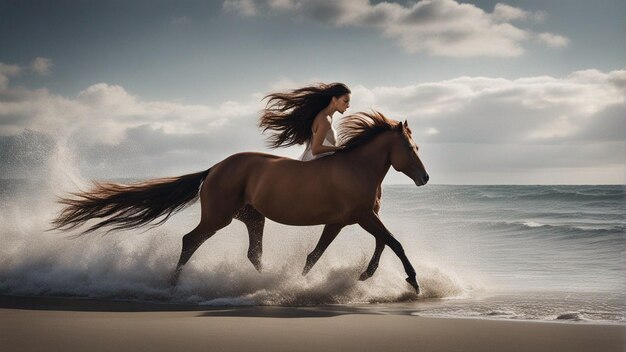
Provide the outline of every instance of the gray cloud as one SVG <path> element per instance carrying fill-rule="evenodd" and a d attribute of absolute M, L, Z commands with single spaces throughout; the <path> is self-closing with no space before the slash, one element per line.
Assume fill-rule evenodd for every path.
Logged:
<path fill-rule="evenodd" d="M 504 4 L 497 4 L 491 14 L 471 4 L 460 3 L 453 0 L 423 0 L 405 5 L 386 1 L 371 5 L 369 0 L 338 1 L 326 0 L 285 0 L 281 1 L 263 0 L 227 0 L 222 4 L 225 11 L 238 14 L 247 17 L 268 14 L 279 14 L 288 15 L 301 20 L 311 20 L 334 26 L 374 27 L 379 29 L 383 35 L 393 40 L 408 52 L 422 51 L 432 55 L 458 57 L 487 56 L 503 57 L 520 56 L 524 51 L 522 44 L 530 38 L 535 38 L 540 42 L 552 47 L 563 47 L 568 45 L 569 39 L 560 35 L 546 32 L 538 34 L 530 30 L 521 28 L 510 22 L 515 21 L 531 20 L 539 21 L 546 15 L 540 12 L 535 13 Z"/>
<path fill-rule="evenodd" d="M 51 69 L 53 65 L 51 59 L 41 57 L 37 57 L 30 65 L 30 69 L 34 72 L 40 75 L 48 75 L 51 73 Z"/>
<path fill-rule="evenodd" d="M 603 142 L 608 141 L 623 142 L 626 138 L 626 133 L 625 129 L 626 123 L 626 104 L 623 102 L 618 104 L 612 105 L 601 111 L 592 115 L 584 122 L 584 126 L 579 129 L 572 138 L 578 140 L 586 141 Z"/>
<path fill-rule="evenodd" d="M 1 63 L 0 64 L 0 89 L 5 88 L 8 86 L 9 81 L 9 77 L 19 75 L 21 71 L 21 69 L 19 65 L 12 64 L 12 65 Z"/>

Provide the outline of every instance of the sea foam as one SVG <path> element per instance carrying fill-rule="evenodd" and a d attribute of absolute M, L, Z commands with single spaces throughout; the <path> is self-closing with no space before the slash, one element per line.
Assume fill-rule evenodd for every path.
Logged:
<path fill-rule="evenodd" d="M 0 215 L 0 239 L 4 244 L 0 252 L 0 293 L 14 295 L 37 295 L 127 299 L 219 305 L 305 305 L 411 301 L 419 298 L 406 282 L 400 261 L 387 248 L 376 275 L 363 283 L 357 279 L 366 267 L 373 249 L 371 236 L 362 231 L 358 234 L 369 241 L 355 245 L 339 238 L 306 277 L 300 275 L 306 256 L 313 247 L 321 232 L 321 226 L 304 228 L 290 227 L 268 222 L 265 232 L 263 262 L 265 271 L 258 273 L 246 258 L 247 234 L 244 226 L 237 222 L 221 230 L 198 250 L 184 269 L 179 285 L 174 288 L 169 286 L 167 280 L 178 259 L 182 236 L 196 224 L 199 218 L 198 203 L 177 215 L 164 225 L 153 229 L 138 229 L 107 234 L 101 231 L 73 239 L 77 231 L 50 231 L 50 222 L 58 213 L 60 206 L 54 202 L 58 196 L 88 188 L 91 183 L 80 174 L 70 148 L 59 142 L 41 172 L 26 180 L 5 180 L 2 184 L 2 211 Z M 440 298 L 466 295 L 473 287 L 459 279 L 451 270 L 414 260 L 422 288 L 422 298 Z"/>

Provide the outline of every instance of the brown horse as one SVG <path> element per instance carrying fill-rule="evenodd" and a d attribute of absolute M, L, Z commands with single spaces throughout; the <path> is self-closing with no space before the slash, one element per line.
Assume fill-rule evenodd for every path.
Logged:
<path fill-rule="evenodd" d="M 71 229 L 81 225 L 90 219 L 101 219 L 82 233 L 86 233 L 104 227 L 109 227 L 113 230 L 135 228 L 162 218 L 155 226 L 164 222 L 175 212 L 188 205 L 199 196 L 201 201 L 201 222 L 182 239 L 182 250 L 178 264 L 171 277 L 171 283 L 175 285 L 183 267 L 197 249 L 220 229 L 230 224 L 233 218 L 241 221 L 246 225 L 249 235 L 248 257 L 256 269 L 261 271 L 262 236 L 265 218 L 284 224 L 299 226 L 326 224 L 316 248 L 307 256 L 303 276 L 310 270 L 344 226 L 357 223 L 376 238 L 376 249 L 366 271 L 361 274 L 360 280 L 365 280 L 374 274 L 385 245 L 389 246 L 400 259 L 408 276 L 406 280 L 419 292 L 416 274 L 401 245 L 383 224 L 377 214 L 380 206 L 381 184 L 391 165 L 411 178 L 417 186 L 427 184 L 429 177 L 420 158 L 406 121 L 402 123 L 387 118 L 378 112 L 353 114 L 344 118 L 339 133 L 345 149 L 330 156 L 307 162 L 261 153 L 238 153 L 227 158 L 205 171 L 173 178 L 157 179 L 134 185 L 98 184 L 90 192 L 74 193 L 72 197 L 59 200 L 66 206 L 53 224 L 55 229 Z"/>

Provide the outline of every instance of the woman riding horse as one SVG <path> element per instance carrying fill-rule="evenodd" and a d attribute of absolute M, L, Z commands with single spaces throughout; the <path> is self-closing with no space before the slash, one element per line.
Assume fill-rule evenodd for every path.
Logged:
<path fill-rule="evenodd" d="M 341 124 L 339 134 L 346 148 L 332 155 L 307 162 L 261 153 L 238 153 L 227 158 L 204 171 L 172 178 L 156 179 L 133 185 L 123 185 L 110 183 L 98 184 L 91 190 L 59 200 L 66 206 L 53 222 L 56 229 L 73 229 L 96 217 L 98 221 L 82 232 L 86 233 L 105 227 L 112 230 L 136 228 L 154 222 L 158 225 L 199 197 L 201 201 L 201 218 L 199 224 L 183 237 L 182 250 L 178 264 L 171 277 L 172 284 L 176 283 L 183 267 L 201 244 L 235 219 L 245 222 L 249 235 L 248 257 L 257 270 L 261 270 L 263 224 L 266 217 L 276 222 L 295 226 L 326 225 L 318 246 L 307 258 L 305 273 L 317 260 L 326 247 L 345 225 L 357 223 L 376 238 L 377 252 L 360 279 L 369 277 L 376 269 L 382 248 L 389 246 L 400 259 L 408 276 L 406 280 L 419 292 L 416 274 L 401 245 L 383 224 L 376 212 L 381 184 L 390 166 L 406 175 L 418 186 L 427 184 L 429 177 L 420 159 L 407 124 L 388 119 L 378 112 L 357 114 L 346 117 Z"/>
<path fill-rule="evenodd" d="M 304 161 L 308 161 L 333 154 L 336 151 L 344 148 L 337 145 L 336 133 L 332 125 L 332 117 L 335 112 L 344 113 L 349 107 L 351 90 L 343 83 L 321 84 L 304 87 L 284 93 L 274 93 L 266 96 L 269 100 L 260 121 L 264 133 L 269 130 L 274 133 L 269 137 L 269 144 L 270 148 L 286 147 L 297 144 L 305 144 L 305 150 L 298 159 Z M 318 243 L 313 251 L 309 254 L 303 272 L 303 276 L 307 274 L 313 265 L 339 233 L 340 229 L 326 226 Z M 385 244 L 377 242 L 372 267 L 377 265 Z M 380 206 L 381 188 L 379 187 L 374 211 L 378 213 Z M 360 280 L 365 280 L 373 274 L 373 270 L 368 270 L 361 275 Z"/>

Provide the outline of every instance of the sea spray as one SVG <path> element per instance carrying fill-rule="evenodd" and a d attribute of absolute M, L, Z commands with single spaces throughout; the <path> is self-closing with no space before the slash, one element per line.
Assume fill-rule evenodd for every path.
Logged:
<path fill-rule="evenodd" d="M 200 248 L 185 268 L 179 285 L 173 289 L 166 282 L 178 259 L 182 236 L 193 227 L 200 217 L 198 204 L 178 214 L 163 226 L 152 229 L 139 229 L 106 234 L 101 231 L 74 239 L 72 231 L 50 231 L 50 221 L 58 213 L 59 207 L 55 202 L 57 196 L 89 188 L 90 182 L 82 177 L 76 165 L 77 161 L 66 141 L 61 137 L 44 163 L 45 167 L 21 181 L 4 181 L 3 190 L 12 189 L 3 196 L 0 230 L 0 239 L 6 244 L 1 251 L 0 268 L 0 294 L 67 296 L 212 304 L 303 305 L 409 301 L 417 298 L 405 281 L 400 262 L 390 250 L 386 251 L 375 276 L 364 282 L 356 280 L 366 267 L 375 243 L 370 235 L 361 230 L 347 229 L 345 235 L 364 239 L 354 244 L 352 239 L 339 238 L 306 277 L 300 275 L 306 256 L 313 247 L 321 231 L 321 226 L 300 228 L 281 225 L 268 221 L 265 232 L 264 271 L 259 274 L 246 258 L 247 234 L 245 227 L 237 222 L 220 231 Z M 465 291 L 456 279 L 442 271 L 423 271 L 419 261 L 415 261 L 425 297 L 444 297 Z"/>
<path fill-rule="evenodd" d="M 356 280 L 367 264 L 365 257 L 353 263 L 345 261 L 331 265 L 320 263 L 304 278 L 301 273 L 306 251 L 301 249 L 286 253 L 283 245 L 279 254 L 272 250 L 267 251 L 263 258 L 264 270 L 259 274 L 245 256 L 245 243 L 218 243 L 219 238 L 208 240 L 204 250 L 197 253 L 184 269 L 179 285 L 172 289 L 167 283 L 167 277 L 173 268 L 180 250 L 180 236 L 171 226 L 138 234 L 130 231 L 107 235 L 95 234 L 72 240 L 53 234 L 35 234 L 23 242 L 10 257 L 4 260 L 0 273 L 2 279 L 0 289 L 4 294 L 69 296 L 212 304 L 295 305 L 336 304 L 407 301 L 417 299 L 405 282 L 398 262 L 392 257 L 391 263 L 384 260 L 375 276 L 364 282 Z M 459 294 L 463 289 L 455 284 L 455 280 L 436 270 L 422 274 L 421 267 L 418 273 L 427 297 L 442 297 Z M 223 237 L 236 235 L 225 229 Z M 274 238 L 267 242 L 279 242 Z"/>

